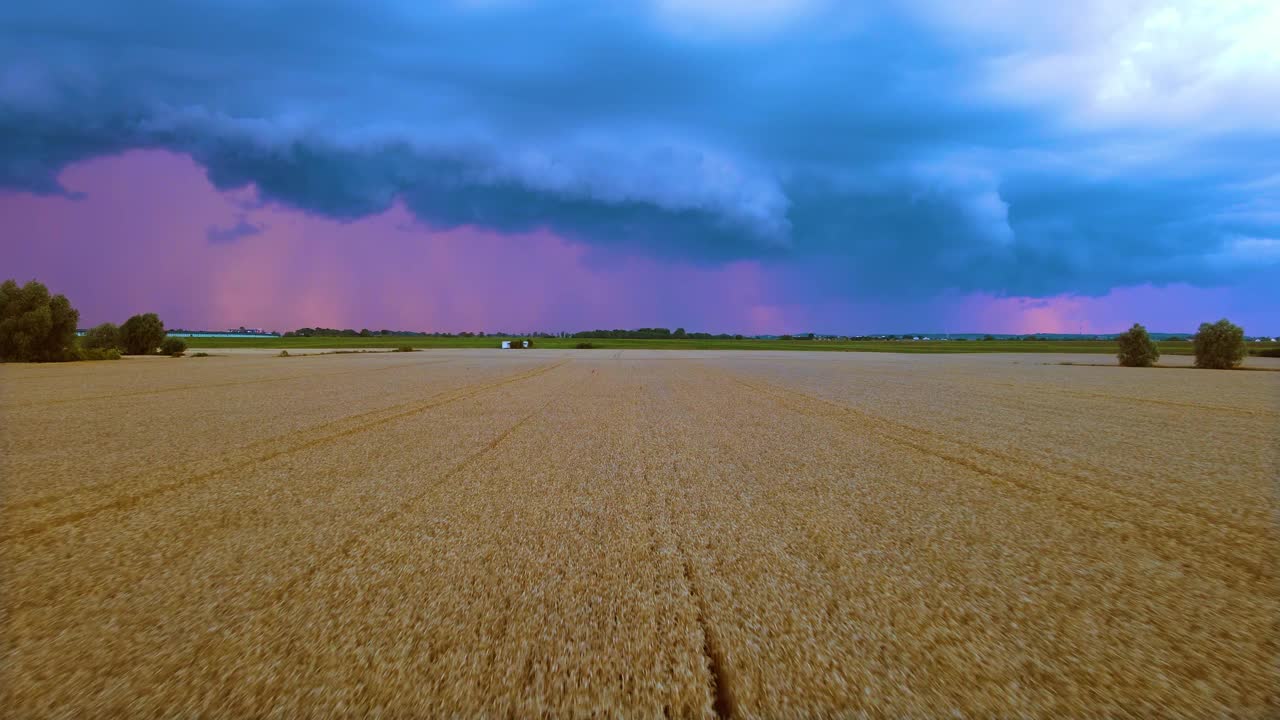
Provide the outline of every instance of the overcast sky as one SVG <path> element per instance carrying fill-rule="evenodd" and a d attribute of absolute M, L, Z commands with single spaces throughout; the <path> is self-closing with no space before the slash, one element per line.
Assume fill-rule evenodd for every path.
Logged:
<path fill-rule="evenodd" d="M 483 0 L 431 3 L 189 1 L 116 4 L 44 1 L 0 7 L 0 275 L 42 280 L 80 307 L 84 325 L 156 309 L 170 326 L 336 326 L 438 330 L 550 330 L 655 325 L 727 332 L 1112 332 L 1139 320 L 1155 331 L 1185 331 L 1226 314 L 1255 334 L 1280 330 L 1280 3 L 1268 0 L 1021 2 L 727 0 L 585 3 Z"/>

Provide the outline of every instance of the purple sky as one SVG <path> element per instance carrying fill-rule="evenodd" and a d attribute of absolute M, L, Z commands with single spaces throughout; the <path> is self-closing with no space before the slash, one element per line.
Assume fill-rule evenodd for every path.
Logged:
<path fill-rule="evenodd" d="M 23 240 L 7 248 L 6 271 L 20 278 L 39 278 L 57 292 L 68 294 L 86 326 L 147 310 L 158 311 L 169 327 L 218 328 L 246 325 L 282 330 L 305 326 L 413 329 L 449 331 L 571 329 L 608 325 L 649 325 L 661 319 L 704 327 L 767 330 L 787 324 L 780 310 L 764 303 L 760 267 L 748 261 L 710 269 L 662 264 L 641 257 L 609 256 L 544 232 L 508 235 L 469 227 L 437 232 L 420 224 L 401 205 L 367 218 L 344 223 L 275 204 L 259 204 L 253 187 L 219 193 L 191 159 L 162 151 L 132 151 L 122 155 L 86 161 L 68 168 L 60 178 L 72 197 L 0 193 L 0 213 L 11 220 L 5 232 Z M 221 231 L 243 222 L 257 230 L 221 241 Z"/>
<path fill-rule="evenodd" d="M 1256 332 L 1269 332 L 1267 314 L 1238 289 L 1156 288 L 1145 286 L 1115 290 L 1103 296 L 997 297 L 985 293 L 949 294 L 913 302 L 786 303 L 784 281 L 757 260 L 701 266 L 623 254 L 567 241 L 548 231 L 508 234 L 468 227 L 438 232 L 418 222 L 398 203 L 380 214 L 346 223 L 259 200 L 253 186 L 218 192 L 191 158 L 163 151 L 131 151 L 73 164 L 58 177 L 69 196 L 0 191 L 0 216 L 5 217 L 5 274 L 22 280 L 37 278 L 72 299 L 85 325 L 121 320 L 136 312 L 157 311 L 169 327 L 218 328 L 244 326 L 283 330 L 304 326 L 471 331 L 573 330 L 600 327 L 681 326 L 696 330 L 755 333 L 818 332 L 1113 332 L 1138 318 L 1154 330 L 1185 331 L 1198 320 L 1229 316 Z"/>

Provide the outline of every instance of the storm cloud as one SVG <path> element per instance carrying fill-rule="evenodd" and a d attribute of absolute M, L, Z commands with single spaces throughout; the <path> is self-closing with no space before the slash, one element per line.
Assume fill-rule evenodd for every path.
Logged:
<path fill-rule="evenodd" d="M 545 2 L 140 2 L 111 6 L 53 1 L 0 8 L 0 187 L 60 194 L 59 173 L 71 163 L 140 147 L 190 154 L 220 190 L 252 185 L 261 199 L 344 221 L 374 216 L 400 202 L 426 226 L 528 233 L 544 229 L 593 247 L 706 266 L 756 260 L 778 271 L 796 302 L 958 291 L 1005 295 L 1104 294 L 1117 287 L 1167 284 L 1224 286 L 1280 266 L 1280 127 L 1280 58 L 1264 38 L 1280 31 L 1280 15 L 1270 3 L 1083 3 L 1071 11 L 1020 11 L 1008 2 L 971 3 L 962 15 L 936 2 L 871 3 L 767 2 L 746 15 L 725 2 L 589 3 Z M 241 218 L 241 225 L 209 229 L 209 241 L 229 242 L 256 229 Z"/>

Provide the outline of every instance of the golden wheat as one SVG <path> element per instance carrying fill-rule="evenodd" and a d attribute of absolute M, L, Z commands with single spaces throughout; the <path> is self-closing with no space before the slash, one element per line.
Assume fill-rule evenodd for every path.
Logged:
<path fill-rule="evenodd" d="M 1280 440 L 1280 374 L 1078 367 L 1040 356 L 906 356 L 837 354 L 458 351 L 275 359 L 262 355 L 0 368 L 2 638 L 0 714 L 9 717 L 600 716 L 737 717 L 1270 716 L 1280 713 L 1277 456 Z"/>

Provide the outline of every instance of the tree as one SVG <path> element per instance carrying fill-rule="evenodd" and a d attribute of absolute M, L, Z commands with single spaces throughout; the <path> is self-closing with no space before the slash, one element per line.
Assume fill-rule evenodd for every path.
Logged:
<path fill-rule="evenodd" d="M 87 349 L 122 349 L 121 335 L 119 327 L 112 323 L 106 322 L 91 328 L 80 340 L 81 347 Z"/>
<path fill-rule="evenodd" d="M 683 338 L 686 336 L 686 332 L 684 328 L 677 328 L 673 334 L 673 337 L 678 338 Z"/>
<path fill-rule="evenodd" d="M 62 294 L 51 296 L 44 285 L 33 280 L 21 287 L 13 280 L 6 280 L 0 286 L 0 360 L 39 362 L 67 360 L 73 357 L 76 328 L 80 315 Z"/>
<path fill-rule="evenodd" d="M 1140 324 L 1135 323 L 1129 330 L 1117 337 L 1119 348 L 1118 356 L 1119 364 L 1130 367 L 1150 367 L 1159 357 L 1159 350 L 1155 344 L 1150 338 L 1146 329 Z"/>
<path fill-rule="evenodd" d="M 160 350 L 162 354 L 168 355 L 176 357 L 181 356 L 187 349 L 187 344 L 184 340 L 174 337 L 167 337 L 160 343 Z"/>
<path fill-rule="evenodd" d="M 121 341 L 125 354 L 141 355 L 154 353 L 165 337 L 165 330 L 163 324 L 155 313 L 148 313 L 131 316 L 120 328 Z"/>
<path fill-rule="evenodd" d="M 1245 357 L 1247 349 L 1245 343 L 1243 329 L 1224 318 L 1215 323 L 1202 323 L 1193 339 L 1196 366 L 1201 368 L 1228 369 L 1239 365 Z"/>

